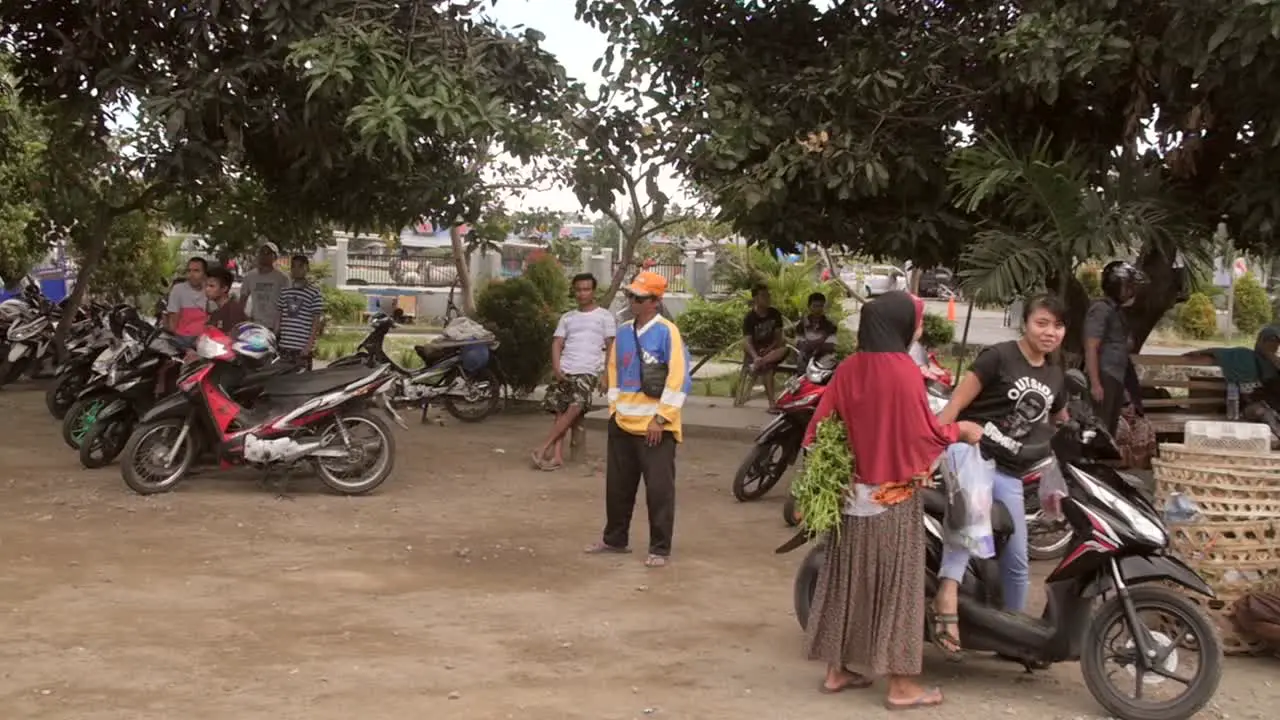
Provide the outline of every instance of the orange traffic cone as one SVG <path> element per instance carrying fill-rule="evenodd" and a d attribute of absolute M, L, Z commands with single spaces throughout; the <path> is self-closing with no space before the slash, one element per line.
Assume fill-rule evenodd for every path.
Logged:
<path fill-rule="evenodd" d="M 954 297 L 948 298 L 947 315 L 947 320 L 951 322 L 956 322 L 956 305 Z"/>

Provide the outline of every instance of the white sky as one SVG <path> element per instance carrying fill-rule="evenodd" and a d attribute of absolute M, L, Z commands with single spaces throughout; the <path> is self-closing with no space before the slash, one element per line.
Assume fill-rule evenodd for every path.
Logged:
<path fill-rule="evenodd" d="M 601 76 L 591 69 L 595 60 L 603 55 L 608 43 L 605 37 L 592 27 L 575 19 L 576 0 L 496 0 L 495 6 L 486 13 L 510 29 L 518 25 L 536 29 L 546 36 L 542 47 L 558 58 L 570 77 L 585 83 L 589 92 L 594 93 L 601 83 Z M 569 212 L 579 211 L 582 206 L 569 188 L 558 188 L 545 192 L 530 193 L 520 200 L 512 200 L 510 204 L 516 208 L 534 208 L 543 207 L 553 210 Z M 676 202 L 687 201 L 687 196 L 680 191 L 679 183 L 668 173 L 663 173 L 658 186 Z"/>

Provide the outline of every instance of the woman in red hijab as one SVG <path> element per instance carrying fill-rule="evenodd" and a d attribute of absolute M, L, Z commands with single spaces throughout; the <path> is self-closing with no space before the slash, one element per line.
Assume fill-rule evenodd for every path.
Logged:
<path fill-rule="evenodd" d="M 915 489 L 947 446 L 956 442 L 977 443 L 982 429 L 969 421 L 940 426 L 929 407 L 921 372 L 906 350 L 921 332 L 924 303 L 904 292 L 890 292 L 862 307 L 858 331 L 858 351 L 839 365 L 808 428 L 806 444 L 812 441 L 818 424 L 834 411 L 845 423 L 856 470 L 847 493 L 841 530 L 829 543 L 825 564 L 819 577 L 806 634 L 809 658 L 828 663 L 823 693 L 870 687 L 875 676 L 889 676 L 885 706 L 891 710 L 940 705 L 943 699 L 940 689 L 920 686 L 925 622 L 925 540 L 922 519 L 922 502 Z"/>

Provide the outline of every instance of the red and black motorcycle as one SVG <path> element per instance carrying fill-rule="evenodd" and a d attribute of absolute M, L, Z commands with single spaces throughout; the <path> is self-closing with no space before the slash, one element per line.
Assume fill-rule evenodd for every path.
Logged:
<path fill-rule="evenodd" d="M 779 412 L 759 433 L 750 451 L 736 472 L 732 488 L 735 499 L 744 502 L 760 499 L 772 489 L 798 457 L 807 427 L 839 361 L 832 352 L 810 359 L 803 374 L 798 374 L 789 381 L 777 401 Z"/>
<path fill-rule="evenodd" d="M 256 359 L 239 356 L 229 336 L 211 327 L 196 342 L 197 361 L 186 366 L 178 380 L 178 391 L 155 404 L 140 420 L 122 453 L 122 473 L 127 486 L 142 495 L 170 491 L 185 477 L 201 452 L 212 451 L 224 467 L 245 464 L 265 470 L 284 469 L 303 462 L 311 463 L 326 486 L 337 492 L 351 496 L 372 491 L 390 475 L 394 465 L 394 436 L 382 417 L 371 410 L 378 406 L 404 427 L 386 397 L 395 376 L 388 366 L 344 368 L 273 377 L 265 381 L 252 409 L 239 405 L 229 392 L 254 374 Z"/>

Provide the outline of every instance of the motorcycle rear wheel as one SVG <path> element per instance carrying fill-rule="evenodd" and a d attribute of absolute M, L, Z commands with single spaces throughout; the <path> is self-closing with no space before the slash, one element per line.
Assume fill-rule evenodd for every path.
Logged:
<path fill-rule="evenodd" d="M 380 416 L 363 410 L 341 414 L 341 421 L 349 432 L 356 426 L 362 425 L 373 428 L 381 446 L 372 467 L 361 473 L 355 481 L 341 478 L 329 464 L 343 462 L 337 458 L 313 458 L 312 462 L 323 483 L 334 492 L 345 495 L 361 495 L 373 491 L 387 479 L 394 468 L 395 454 L 395 439 L 391 430 Z M 323 436 L 327 446 L 342 446 L 336 421 L 325 429 Z"/>
<path fill-rule="evenodd" d="M 1193 602 L 1172 589 L 1153 585 L 1130 587 L 1128 595 L 1136 612 L 1158 610 L 1178 618 L 1186 628 L 1186 632 L 1177 633 L 1179 647 L 1176 652 L 1189 645 L 1198 648 L 1201 656 L 1198 669 L 1183 695 L 1170 702 L 1156 703 L 1121 696 L 1109 678 L 1105 666 L 1109 649 L 1103 646 L 1103 641 L 1117 624 L 1125 625 L 1132 639 L 1135 629 L 1130 626 L 1122 597 L 1116 592 L 1095 613 L 1085 636 L 1080 661 L 1085 683 L 1094 697 L 1112 716 L 1126 720 L 1188 720 L 1213 698 L 1221 679 L 1223 653 L 1220 639 L 1213 625 Z M 1195 635 L 1194 644 L 1186 642 L 1186 634 Z M 1133 675 L 1135 689 L 1139 676 Z M 1163 682 L 1177 682 L 1165 678 Z"/>
<path fill-rule="evenodd" d="M 786 471 L 787 465 L 784 461 L 786 449 L 779 437 L 766 444 L 753 446 L 737 470 L 732 485 L 732 491 L 735 498 L 740 502 L 754 501 L 763 497 L 778 483 Z"/>
<path fill-rule="evenodd" d="M 112 463 L 120 454 L 128 441 L 134 420 L 118 417 L 101 422 L 95 423 L 81 440 L 79 455 L 82 466 L 89 469 L 101 468 Z"/>
<path fill-rule="evenodd" d="M 483 395 L 477 395 L 474 408 L 459 404 L 466 402 L 451 395 L 444 395 L 443 404 L 446 410 L 454 417 L 463 422 L 478 422 L 497 412 L 501 401 L 502 386 L 499 379 L 492 369 L 487 368 L 466 379 L 469 385 L 488 383 Z"/>
<path fill-rule="evenodd" d="M 154 441 L 161 433 L 172 432 L 176 437 L 183 437 L 182 430 L 187 423 L 186 419 L 170 418 L 138 426 L 131 434 L 122 454 L 122 476 L 126 484 L 138 494 L 147 495 L 170 491 L 184 479 L 197 457 L 197 441 L 193 430 L 188 430 L 177 453 L 172 470 L 166 469 L 167 474 L 158 480 L 144 476 L 138 466 L 142 454 L 151 454 L 152 448 L 148 443 Z M 167 451 L 172 448 L 160 448 Z"/>

